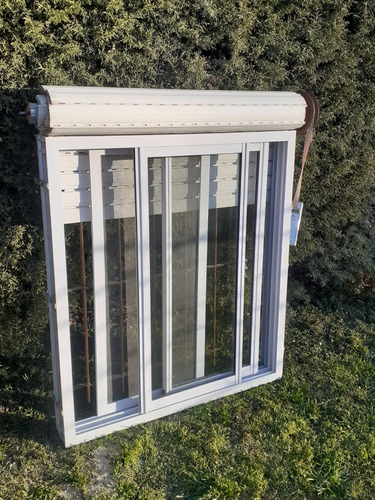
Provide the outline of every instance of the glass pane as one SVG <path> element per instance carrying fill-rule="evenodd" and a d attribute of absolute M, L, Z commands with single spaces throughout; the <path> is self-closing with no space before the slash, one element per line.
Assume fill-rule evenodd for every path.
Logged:
<path fill-rule="evenodd" d="M 149 161 L 151 299 L 152 361 L 152 385 L 155 397 L 159 397 L 164 392 L 207 377 L 232 373 L 234 369 L 234 341 L 238 203 L 239 153 L 207 156 L 203 164 L 201 157 L 194 156 L 163 159 L 154 158 Z M 197 317 L 203 318 L 203 328 L 198 328 Z M 170 284 L 162 276 L 171 272 Z M 162 213 L 164 206 L 169 207 L 169 214 Z M 171 316 L 169 324 L 163 314 Z M 162 207 L 162 196 L 167 198 Z"/>
<path fill-rule="evenodd" d="M 252 294 L 253 257 L 255 217 L 256 192 L 259 163 L 259 152 L 250 152 L 249 165 L 248 190 L 247 220 L 246 231 L 246 252 L 245 257 L 246 261 L 244 289 L 244 307 L 243 330 L 243 366 L 248 366 L 250 363 L 250 342 L 251 320 Z"/>
<path fill-rule="evenodd" d="M 177 157 L 168 162 L 162 158 L 149 159 L 150 240 L 151 294 L 152 364 L 152 390 L 162 389 L 169 356 L 163 350 L 163 337 L 168 334 L 163 330 L 163 311 L 166 307 L 166 291 L 163 287 L 163 274 L 165 266 L 169 266 L 172 274 L 170 314 L 172 327 L 172 340 L 171 344 L 172 360 L 170 385 L 174 386 L 193 380 L 195 375 L 196 311 L 196 274 L 199 195 L 200 157 Z M 165 182 L 165 171 L 168 167 L 170 171 L 169 195 L 170 199 L 170 214 L 162 214 L 162 182 Z M 166 217 L 170 217 L 172 228 L 169 235 L 163 234 L 163 224 L 166 224 Z M 170 245 L 172 259 L 170 263 L 166 263 L 164 257 L 166 245 Z"/>
<path fill-rule="evenodd" d="M 149 223 L 150 237 L 150 276 L 151 298 L 151 331 L 152 381 L 152 390 L 161 390 L 162 386 L 163 367 L 162 338 L 162 309 L 163 305 L 162 266 L 162 237 L 161 194 L 161 187 L 162 165 L 164 166 L 164 160 L 159 158 L 149 160 L 148 170 L 149 182 L 149 209 L 150 219 Z"/>
<path fill-rule="evenodd" d="M 136 228 L 134 198 L 134 163 L 132 153 L 120 155 L 107 155 L 102 157 L 103 198 L 105 219 L 106 277 L 107 303 L 108 387 L 108 403 L 139 395 L 138 382 L 138 320 L 137 267 Z"/>
<path fill-rule="evenodd" d="M 74 409 L 76 421 L 96 415 L 95 364 L 94 319 L 92 240 L 91 227 L 91 196 L 88 152 L 84 150 L 73 151 L 61 151 L 59 155 L 59 164 L 61 176 L 61 197 L 63 212 L 66 249 L 66 258 L 68 286 L 69 318 L 71 349 Z"/>
<path fill-rule="evenodd" d="M 208 229 L 207 285 L 205 376 L 234 372 L 235 306 L 236 273 L 237 261 L 238 199 L 238 186 L 240 154 L 223 154 L 211 156 L 210 165 L 210 191 Z"/>
<path fill-rule="evenodd" d="M 200 157 L 181 157 L 172 159 L 171 169 L 172 223 L 172 372 L 172 387 L 194 380 L 196 371 L 196 330 L 197 308 L 197 274 L 199 215 Z"/>
<path fill-rule="evenodd" d="M 270 294 L 271 280 L 271 267 L 272 263 L 270 257 L 273 244 L 273 237 L 272 222 L 274 211 L 274 188 L 276 176 L 278 144 L 283 144 L 281 143 L 270 143 L 267 188 L 267 193 L 265 219 L 264 265 L 263 268 L 263 282 L 262 295 L 266 294 L 267 298 Z M 259 366 L 267 366 L 268 337 L 267 333 L 269 330 L 266 323 L 269 316 L 269 311 L 266 311 L 264 304 L 268 304 L 268 301 L 262 300 L 261 321 L 260 341 L 259 360 Z"/>
<path fill-rule="evenodd" d="M 91 223 L 87 222 L 65 224 L 65 234 L 67 265 L 69 311 L 73 384 L 73 390 L 75 413 L 76 421 L 96 415 L 95 386 L 95 354 L 94 331 L 93 289 Z"/>

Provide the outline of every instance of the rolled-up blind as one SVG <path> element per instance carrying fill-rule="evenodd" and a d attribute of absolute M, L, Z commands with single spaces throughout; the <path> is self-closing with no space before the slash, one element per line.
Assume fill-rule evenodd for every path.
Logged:
<path fill-rule="evenodd" d="M 40 131 L 47 135 L 55 136 L 141 134 L 225 132 L 286 130 L 294 130 L 304 126 L 306 102 L 302 96 L 293 92 L 211 91 L 136 89 L 81 87 L 44 86 L 45 94 L 38 96 L 38 104 L 30 104 L 30 121 L 36 124 Z"/>

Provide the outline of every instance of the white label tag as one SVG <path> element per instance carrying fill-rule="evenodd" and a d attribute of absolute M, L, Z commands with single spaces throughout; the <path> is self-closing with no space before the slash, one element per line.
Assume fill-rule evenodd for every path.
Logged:
<path fill-rule="evenodd" d="M 291 221 L 290 241 L 290 245 L 295 246 L 296 246 L 297 242 L 298 234 L 300 226 L 302 214 L 303 207 L 303 203 L 299 202 L 297 208 L 293 209 L 292 208 Z"/>

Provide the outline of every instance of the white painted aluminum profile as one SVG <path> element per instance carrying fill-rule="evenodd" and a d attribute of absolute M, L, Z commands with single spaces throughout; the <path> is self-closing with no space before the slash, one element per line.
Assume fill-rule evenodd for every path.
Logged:
<path fill-rule="evenodd" d="M 218 132 L 234 132 L 296 130 L 305 124 L 306 102 L 302 95 L 292 92 L 220 91 L 139 89 L 82 87 L 44 86 L 45 96 L 37 96 L 38 104 L 33 104 L 30 119 L 44 135 L 56 136 L 103 135 L 155 134 Z"/>

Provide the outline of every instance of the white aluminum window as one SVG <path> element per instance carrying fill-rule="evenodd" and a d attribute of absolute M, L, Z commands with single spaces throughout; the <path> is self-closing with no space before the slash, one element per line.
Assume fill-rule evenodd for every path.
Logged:
<path fill-rule="evenodd" d="M 282 368 L 292 180 L 294 160 L 295 131 L 216 134 L 131 136 L 38 137 L 40 170 L 45 187 L 42 191 L 49 286 L 58 428 L 68 446 L 274 380 L 281 376 Z"/>
<path fill-rule="evenodd" d="M 68 446 L 274 380 L 282 375 L 287 276 L 295 139 L 297 129 L 305 130 L 309 115 L 304 97 L 291 92 L 250 92 L 44 87 L 45 94 L 37 96 L 38 104 L 29 104 L 30 121 L 40 130 L 37 137 L 45 240 L 57 428 Z"/>

